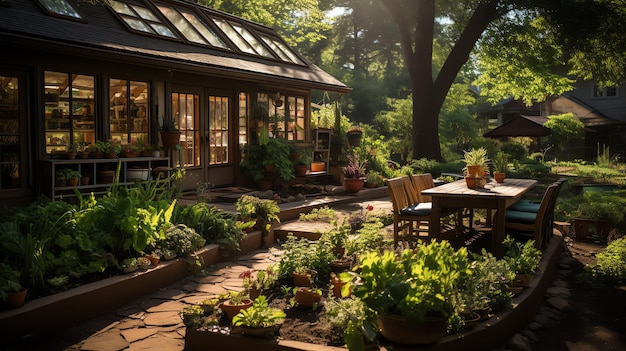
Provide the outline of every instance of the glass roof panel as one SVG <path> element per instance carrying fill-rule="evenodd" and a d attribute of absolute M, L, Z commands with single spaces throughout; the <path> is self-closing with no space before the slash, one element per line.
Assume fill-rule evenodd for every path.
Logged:
<path fill-rule="evenodd" d="M 39 3 L 49 12 L 53 14 L 74 18 L 79 19 L 83 19 L 78 12 L 68 1 L 64 0 L 38 0 Z"/>
<path fill-rule="evenodd" d="M 164 6 L 159 5 L 158 8 L 169 21 L 184 35 L 186 39 L 194 43 L 207 44 L 207 43 L 204 39 L 189 23 L 178 11 L 170 7 Z"/>
<path fill-rule="evenodd" d="M 218 35 L 209 27 L 197 17 L 192 13 L 185 11 L 180 11 L 183 15 L 203 36 L 211 45 L 225 49 L 230 49 Z"/>
<path fill-rule="evenodd" d="M 283 61 L 292 62 L 287 54 L 282 51 L 274 42 L 275 41 L 270 38 L 265 36 L 261 36 L 261 38 Z"/>
<path fill-rule="evenodd" d="M 275 58 L 247 29 L 240 25 L 234 23 L 230 23 L 233 28 L 250 44 L 258 54 L 266 57 Z"/>
<path fill-rule="evenodd" d="M 241 51 L 251 54 L 257 54 L 247 41 L 243 39 L 231 25 L 225 20 L 216 18 L 211 18 L 216 24 L 228 37 Z"/>
<path fill-rule="evenodd" d="M 116 0 L 107 0 L 113 10 L 133 29 L 139 31 L 147 33 L 158 34 L 158 35 L 170 38 L 177 38 L 177 35 L 153 13 L 150 9 L 134 4 L 128 5 Z"/>
<path fill-rule="evenodd" d="M 282 50 L 285 54 L 289 56 L 291 62 L 302 65 L 305 65 L 305 63 L 288 47 L 281 42 L 277 40 L 272 40 L 272 42 Z"/>

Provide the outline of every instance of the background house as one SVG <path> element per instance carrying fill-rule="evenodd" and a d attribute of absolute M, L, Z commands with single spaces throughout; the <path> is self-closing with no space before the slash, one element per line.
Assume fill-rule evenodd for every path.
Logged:
<path fill-rule="evenodd" d="M 105 184 L 97 182 L 96 173 L 111 166 L 111 162 L 86 160 L 69 162 L 57 158 L 69 145 L 83 143 L 90 145 L 100 140 L 117 140 L 123 143 L 140 141 L 153 145 L 160 144 L 158 130 L 164 115 L 172 115 L 182 133 L 179 142 L 181 152 L 170 151 L 165 159 L 143 160 L 138 166 L 156 166 L 161 160 L 172 165 L 180 163 L 186 168 L 185 189 L 209 182 L 217 186 L 242 185 L 246 182 L 239 169 L 242 146 L 249 142 L 261 126 L 277 131 L 276 136 L 295 144 L 310 145 L 310 95 L 314 89 L 347 94 L 349 88 L 307 60 L 290 47 L 270 28 L 199 5 L 192 1 L 172 0 L 110 0 L 109 5 L 63 0 L 5 0 L 0 3 L 0 43 L 3 53 L 0 58 L 0 202 L 14 205 L 30 203 L 38 194 L 60 194 L 54 183 L 54 170 L 60 167 L 77 168 L 92 175 L 93 179 L 82 191 L 100 191 Z"/>
<path fill-rule="evenodd" d="M 535 104 L 529 107 L 525 106 L 519 101 L 509 99 L 498 104 L 483 115 L 497 122 L 497 127 L 484 134 L 485 136 L 505 140 L 509 137 L 520 136 L 527 136 L 535 138 L 537 147 L 541 147 L 540 139 L 547 132 L 542 125 L 547 121 L 547 116 L 572 112 L 585 126 L 585 139 L 583 144 L 570 147 L 569 153 L 573 156 L 592 160 L 596 158 L 598 147 L 609 146 L 611 154 L 623 160 L 626 155 L 626 95 L 617 87 L 613 87 L 601 89 L 592 81 L 578 81 L 574 90 L 559 96 L 551 97 L 545 102 Z"/>

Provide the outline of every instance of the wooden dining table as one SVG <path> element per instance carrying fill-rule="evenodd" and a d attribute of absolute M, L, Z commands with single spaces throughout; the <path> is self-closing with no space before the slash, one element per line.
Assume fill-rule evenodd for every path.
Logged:
<path fill-rule="evenodd" d="M 504 247 L 502 243 L 505 236 L 505 221 L 506 209 L 516 202 L 538 182 L 532 179 L 518 179 L 506 178 L 503 183 L 497 183 L 493 181 L 487 183 L 484 188 L 472 189 L 468 188 L 464 179 L 427 189 L 422 191 L 422 195 L 429 195 L 432 199 L 432 210 L 429 225 L 429 235 L 432 239 L 440 236 L 441 227 L 439 219 L 443 208 L 447 209 L 487 209 L 496 210 L 493 221 L 491 251 L 495 256 L 500 258 L 504 256 Z M 489 224 L 492 218 L 487 218 Z"/>

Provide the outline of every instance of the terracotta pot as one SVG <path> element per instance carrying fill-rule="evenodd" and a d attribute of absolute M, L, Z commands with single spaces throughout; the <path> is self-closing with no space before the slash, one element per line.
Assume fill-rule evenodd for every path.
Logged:
<path fill-rule="evenodd" d="M 100 151 L 96 151 L 94 152 L 90 152 L 90 157 L 96 159 L 100 159 L 104 157 L 104 153 Z"/>
<path fill-rule="evenodd" d="M 67 179 L 67 186 L 77 186 L 79 181 L 79 179 L 77 178 L 73 178 L 71 179 Z"/>
<path fill-rule="evenodd" d="M 77 154 L 77 156 L 78 158 L 85 159 L 89 158 L 90 154 L 88 151 L 84 151 Z"/>
<path fill-rule="evenodd" d="M 325 163 L 320 161 L 315 161 L 311 163 L 311 172 L 321 172 L 325 171 Z"/>
<path fill-rule="evenodd" d="M 28 292 L 29 291 L 25 288 L 21 288 L 18 292 L 9 292 L 8 295 L 7 299 L 5 301 L 5 305 L 13 309 L 18 308 L 24 305 L 26 296 Z"/>
<path fill-rule="evenodd" d="M 98 184 L 108 184 L 112 183 L 115 177 L 115 172 L 113 171 L 98 171 L 96 175 L 97 175 L 96 179 Z"/>
<path fill-rule="evenodd" d="M 250 288 L 248 292 L 250 299 L 254 300 L 261 295 L 262 290 L 260 289 L 254 288 Z"/>
<path fill-rule="evenodd" d="M 530 274 L 516 274 L 514 282 L 514 286 L 525 287 L 530 287 L 530 283 L 534 275 Z"/>
<path fill-rule="evenodd" d="M 498 172 L 494 172 L 494 179 L 495 179 L 497 183 L 503 183 L 506 177 L 506 173 Z"/>
<path fill-rule="evenodd" d="M 317 272 L 313 271 L 311 271 L 307 273 L 299 273 L 293 272 L 292 275 L 294 281 L 294 285 L 296 286 L 303 287 L 308 287 L 312 286 L 312 283 L 314 279 L 314 277 Z"/>
<path fill-rule="evenodd" d="M 146 257 L 151 261 L 151 265 L 155 266 L 159 264 L 160 259 L 159 257 L 151 256 L 144 256 Z"/>
<path fill-rule="evenodd" d="M 479 309 L 474 309 L 473 312 L 477 313 L 480 317 L 481 322 L 483 320 L 489 319 L 492 315 L 493 316 L 491 307 L 487 306 L 486 307 Z"/>
<path fill-rule="evenodd" d="M 108 153 L 104 153 L 104 158 L 109 159 L 113 159 L 117 158 L 117 153 L 113 152 L 106 152 Z"/>
<path fill-rule="evenodd" d="M 467 167 L 467 172 L 469 176 L 479 177 L 477 178 L 479 178 L 484 176 L 485 166 L 469 165 Z"/>
<path fill-rule="evenodd" d="M 302 287 L 297 290 L 295 296 L 295 300 L 300 306 L 305 307 L 312 307 L 319 304 L 321 300 L 321 294 L 319 294 L 314 290 L 306 287 Z"/>
<path fill-rule="evenodd" d="M 270 174 L 274 173 L 276 168 L 275 164 L 267 164 L 263 166 L 266 173 Z"/>
<path fill-rule="evenodd" d="M 66 159 L 71 160 L 72 160 L 76 159 L 77 153 L 75 152 L 66 152 Z"/>
<path fill-rule="evenodd" d="M 346 271 L 350 270 L 352 263 L 350 259 L 339 259 L 335 260 L 332 260 L 330 264 L 331 270 L 336 273 L 346 272 Z"/>
<path fill-rule="evenodd" d="M 477 189 L 479 184 L 480 178 L 477 178 L 473 176 L 466 176 L 465 178 L 466 184 L 469 189 Z"/>
<path fill-rule="evenodd" d="M 125 158 L 133 158 L 138 157 L 138 153 L 137 152 L 123 151 L 120 153 L 120 157 Z"/>
<path fill-rule="evenodd" d="M 143 157 L 151 157 L 152 155 L 152 151 L 150 150 L 143 150 L 140 155 Z"/>
<path fill-rule="evenodd" d="M 160 131 L 161 140 L 164 147 L 170 148 L 174 148 L 175 146 L 179 144 L 180 138 L 180 131 Z"/>
<path fill-rule="evenodd" d="M 589 219 L 583 218 L 574 218 L 573 220 L 573 224 L 574 234 L 577 239 L 584 239 L 588 237 L 589 228 L 593 222 Z"/>
<path fill-rule="evenodd" d="M 84 176 L 82 177 L 81 178 L 81 185 L 86 186 L 84 185 L 89 185 L 90 181 L 90 177 L 88 176 Z"/>
<path fill-rule="evenodd" d="M 478 313 L 474 312 L 472 312 L 467 315 L 464 315 L 462 316 L 464 320 L 465 326 L 466 327 L 470 328 L 474 326 L 480 321 L 481 317 Z"/>
<path fill-rule="evenodd" d="M 233 317 L 238 314 L 241 310 L 246 309 L 252 306 L 253 302 L 251 299 L 244 299 L 242 303 L 240 304 L 231 304 L 231 300 L 226 301 L 220 305 L 220 309 L 225 313 L 229 320 L 232 320 Z"/>
<path fill-rule="evenodd" d="M 342 291 L 343 287 L 348 283 L 342 282 L 339 278 L 335 277 L 331 279 L 332 287 L 332 291 L 334 296 L 338 298 L 346 298 L 351 296 L 351 288 L 347 290 L 347 294 L 346 296 L 342 296 Z"/>
<path fill-rule="evenodd" d="M 240 326 L 239 329 L 244 335 L 246 335 L 258 337 L 266 337 L 275 335 L 275 334 L 280 328 L 281 324 L 271 326 L 254 328 L 252 327 Z"/>
<path fill-rule="evenodd" d="M 445 335 L 447 327 L 446 319 L 442 317 L 425 317 L 423 323 L 416 325 L 410 325 L 403 316 L 392 314 L 384 314 L 379 315 L 378 322 L 381 334 L 390 341 L 395 343 L 409 345 L 426 345 L 435 343 Z"/>
<path fill-rule="evenodd" d="M 272 185 L 273 185 L 274 179 L 268 178 L 260 178 L 257 183 L 261 191 L 262 189 L 263 191 L 271 189 Z"/>
<path fill-rule="evenodd" d="M 365 180 L 362 178 L 345 178 L 344 181 L 344 187 L 347 193 L 356 193 L 360 191 L 363 188 Z"/>
<path fill-rule="evenodd" d="M 296 165 L 295 164 L 294 169 L 295 176 L 301 177 L 306 176 L 307 171 L 308 169 L 307 165 Z"/>

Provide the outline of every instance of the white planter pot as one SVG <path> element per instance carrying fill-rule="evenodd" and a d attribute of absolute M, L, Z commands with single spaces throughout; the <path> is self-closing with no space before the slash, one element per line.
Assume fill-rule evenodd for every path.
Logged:
<path fill-rule="evenodd" d="M 150 173 L 150 169 L 145 168 L 147 169 L 128 169 L 126 172 L 126 181 L 142 180 L 143 181 L 148 180 L 149 175 Z"/>

